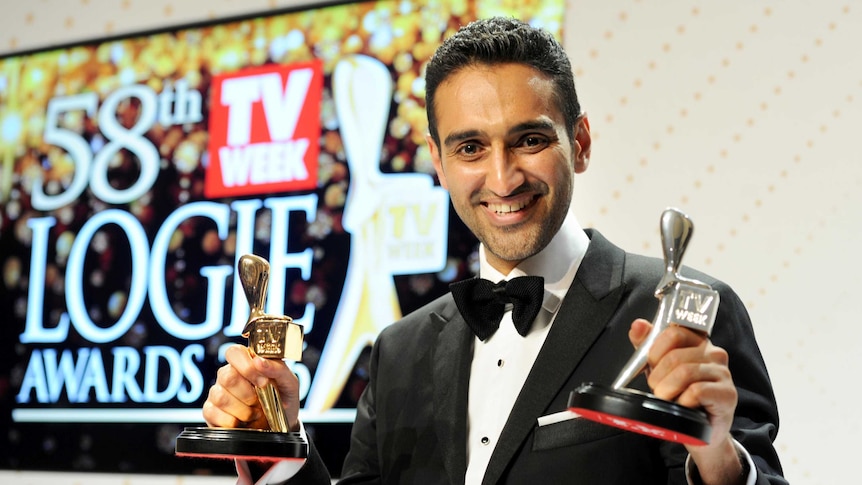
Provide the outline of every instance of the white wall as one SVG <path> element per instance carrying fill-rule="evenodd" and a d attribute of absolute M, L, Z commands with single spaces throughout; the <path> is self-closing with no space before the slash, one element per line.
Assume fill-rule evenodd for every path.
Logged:
<path fill-rule="evenodd" d="M 734 286 L 748 307 L 773 380 L 782 421 L 777 446 L 791 483 L 820 484 L 849 483 L 862 424 L 857 405 L 862 394 L 855 382 L 860 372 L 860 331 L 852 302 L 858 292 L 857 278 L 862 268 L 854 250 L 862 245 L 862 159 L 857 145 L 862 121 L 862 59 L 855 51 L 862 43 L 862 6 L 845 1 L 711 2 L 675 0 L 615 2 L 572 1 L 567 15 L 566 44 L 573 62 L 579 89 L 595 135 L 591 169 L 577 182 L 576 197 L 582 223 L 595 226 L 625 247 L 658 255 L 657 216 L 665 205 L 676 205 L 690 214 L 697 228 L 684 262 L 718 276 Z"/>
<path fill-rule="evenodd" d="M 576 211 L 582 224 L 596 227 L 625 248 L 659 256 L 657 224 L 661 209 L 672 204 L 690 213 L 698 229 L 684 261 L 732 283 L 748 306 L 777 392 L 782 420 L 777 446 L 790 481 L 805 484 L 848 483 L 862 420 L 856 408 L 862 394 L 855 382 L 862 370 L 857 351 L 862 334 L 852 300 L 857 296 L 856 277 L 862 270 L 852 248 L 862 246 L 862 151 L 858 147 L 862 108 L 862 7 L 846 0 L 728 1 L 679 0 L 610 2 L 599 0 L 570 0 L 566 14 L 565 43 L 573 61 L 580 96 L 591 121 L 594 141 L 590 170 L 576 182 Z M 4 2 L 0 19 L 0 53 L 287 6 L 303 1 L 36 0 L 31 2 Z M 24 480 L 20 474 L 0 474 L 1 482 Z M 69 483 L 96 483 L 69 475 Z M 114 477 L 113 483 L 142 477 Z"/>

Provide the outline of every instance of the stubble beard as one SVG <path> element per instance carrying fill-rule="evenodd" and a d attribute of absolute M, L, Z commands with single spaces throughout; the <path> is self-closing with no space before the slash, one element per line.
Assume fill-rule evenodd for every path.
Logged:
<path fill-rule="evenodd" d="M 520 262 L 536 254 L 549 244 L 556 232 L 547 224 L 534 224 L 525 230 L 515 226 L 499 228 L 484 235 L 480 240 L 487 251 L 502 260 L 512 262 Z"/>
<path fill-rule="evenodd" d="M 562 225 L 568 212 L 572 197 L 573 189 L 573 184 L 563 188 L 563 192 L 556 195 L 560 198 L 545 219 L 541 221 L 528 221 L 522 224 L 504 227 L 488 228 L 480 233 L 474 232 L 487 251 L 501 260 L 518 263 L 541 252 L 552 240 Z"/>

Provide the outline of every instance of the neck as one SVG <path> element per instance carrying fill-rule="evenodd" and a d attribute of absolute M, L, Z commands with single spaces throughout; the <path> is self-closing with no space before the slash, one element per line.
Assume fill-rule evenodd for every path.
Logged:
<path fill-rule="evenodd" d="M 486 252 L 488 264 L 492 267 L 497 271 L 504 275 L 508 275 L 512 270 L 520 264 L 522 260 L 511 261 L 502 259 L 495 256 L 487 252 Z"/>

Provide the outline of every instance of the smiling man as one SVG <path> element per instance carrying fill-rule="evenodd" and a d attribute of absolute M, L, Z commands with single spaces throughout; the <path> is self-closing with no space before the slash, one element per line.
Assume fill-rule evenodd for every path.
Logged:
<path fill-rule="evenodd" d="M 672 444 L 566 415 L 568 394 L 583 381 L 610 383 L 633 350 L 646 336 L 658 303 L 652 293 L 665 270 L 663 261 L 623 252 L 595 231 L 581 229 L 571 210 L 575 175 L 587 170 L 591 144 L 589 124 L 578 103 L 570 63 L 558 42 L 548 33 L 512 19 L 479 20 L 463 28 L 440 47 L 426 69 L 429 144 L 440 184 L 448 190 L 455 210 L 480 241 L 480 277 L 451 285 L 452 291 L 383 330 L 372 351 L 370 380 L 360 402 L 340 483 L 591 483 L 614 484 L 655 483 L 785 483 L 773 444 L 779 419 L 771 385 L 744 306 L 728 286 L 702 273 L 691 272 L 719 292 L 722 301 L 711 339 L 678 326 L 666 329 L 649 352 L 649 378 L 640 377 L 631 385 L 707 413 L 713 430 L 707 447 Z M 299 429 L 297 379 L 283 366 L 248 356 L 243 347 L 232 348 L 205 405 L 204 416 L 211 426 L 238 426 L 260 420 L 252 383 L 274 378 L 281 391 L 291 427 Z M 329 483 L 329 477 L 312 444 L 308 462 L 288 483 Z M 259 479 L 262 484 L 278 482 L 278 464 Z M 239 463 L 241 481 L 250 480 L 247 464 Z"/>
<path fill-rule="evenodd" d="M 434 96 L 435 128 L 427 138 L 441 185 L 448 190 L 455 209 L 459 216 L 483 244 L 490 265 L 507 275 L 517 264 L 545 248 L 560 228 L 568 212 L 573 193 L 574 175 L 587 169 L 590 143 L 589 127 L 586 117 L 580 116 L 573 120 L 573 130 L 559 109 L 553 80 L 525 63 L 473 64 L 458 70 L 440 84 Z"/>

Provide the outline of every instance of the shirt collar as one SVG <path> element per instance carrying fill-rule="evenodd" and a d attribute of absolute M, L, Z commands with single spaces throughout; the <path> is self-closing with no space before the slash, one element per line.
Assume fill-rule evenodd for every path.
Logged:
<path fill-rule="evenodd" d="M 511 279 L 520 276 L 542 276 L 544 280 L 545 292 L 543 302 L 543 308 L 553 314 L 557 311 L 562 300 L 572 283 L 589 245 L 590 240 L 579 224 L 573 213 L 569 211 L 560 229 L 547 246 L 538 253 L 523 261 L 507 275 L 502 274 L 488 263 L 484 245 L 480 244 L 479 252 L 480 272 L 480 277 L 494 282 Z"/>

